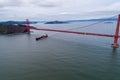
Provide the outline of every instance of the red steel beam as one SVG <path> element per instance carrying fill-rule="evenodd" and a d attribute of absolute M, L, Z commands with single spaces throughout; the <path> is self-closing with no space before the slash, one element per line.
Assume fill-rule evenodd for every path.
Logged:
<path fill-rule="evenodd" d="M 72 31 L 62 30 L 50 29 L 44 29 L 36 28 L 32 28 L 30 29 L 41 30 L 46 31 L 59 32 L 69 33 L 78 34 L 89 35 L 98 36 L 111 37 L 115 37 L 115 35 L 105 34 L 92 33 L 86 32 L 80 32 Z M 118 36 L 119 37 L 120 39 L 120 36 Z"/>

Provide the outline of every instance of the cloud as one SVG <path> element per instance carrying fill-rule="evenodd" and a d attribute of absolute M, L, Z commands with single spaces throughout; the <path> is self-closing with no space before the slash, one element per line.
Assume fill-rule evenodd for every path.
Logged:
<path fill-rule="evenodd" d="M 107 8 L 110 10 L 120 10 L 120 2 L 115 2 L 117 3 L 114 3 Z"/>
<path fill-rule="evenodd" d="M 56 19 L 54 20 L 61 19 L 75 19 L 92 18 L 106 16 L 114 15 L 115 14 L 119 14 L 120 10 L 120 1 L 118 0 L 111 0 L 107 1 L 103 0 L 86 0 L 88 1 L 82 0 L 0 0 L 0 11 L 1 19 L 24 19 L 26 18 L 41 19 L 41 18 L 46 20 L 47 19 Z"/>
<path fill-rule="evenodd" d="M 43 1 L 38 0 L 34 0 L 30 2 L 32 3 L 30 4 L 32 4 L 39 7 L 51 8 L 61 6 L 61 0 L 41 0 Z"/>
<path fill-rule="evenodd" d="M 23 3 L 19 0 L 0 0 L 0 8 L 8 7 L 12 7 L 19 6 Z"/>

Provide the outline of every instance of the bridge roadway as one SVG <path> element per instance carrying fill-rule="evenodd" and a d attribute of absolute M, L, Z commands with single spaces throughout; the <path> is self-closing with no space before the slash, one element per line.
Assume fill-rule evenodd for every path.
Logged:
<path fill-rule="evenodd" d="M 78 32 L 74 31 L 62 30 L 50 29 L 38 28 L 34 28 L 36 27 L 32 28 L 34 27 L 30 28 L 36 30 L 48 31 L 57 32 L 70 33 L 76 34 L 89 35 L 97 36 L 110 37 L 115 37 L 115 35 L 105 34 L 92 33 L 86 32 Z M 120 39 L 120 36 L 118 36 L 119 37 Z"/>

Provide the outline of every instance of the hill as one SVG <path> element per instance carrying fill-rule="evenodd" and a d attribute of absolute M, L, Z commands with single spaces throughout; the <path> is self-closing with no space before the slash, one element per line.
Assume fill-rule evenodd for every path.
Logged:
<path fill-rule="evenodd" d="M 27 30 L 25 26 L 22 26 L 22 27 L 18 25 L 6 24 L 0 24 L 0 34 L 10 34 L 19 33 L 23 33 L 27 32 Z"/>
<path fill-rule="evenodd" d="M 26 22 L 24 21 L 3 21 L 5 22 L 0 22 L 0 24 L 26 24 Z M 30 24 L 36 24 L 38 22 L 34 21 L 31 21 Z"/>

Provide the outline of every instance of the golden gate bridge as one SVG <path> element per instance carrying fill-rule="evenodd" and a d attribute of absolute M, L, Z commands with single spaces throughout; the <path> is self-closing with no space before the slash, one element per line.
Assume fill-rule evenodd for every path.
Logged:
<path fill-rule="evenodd" d="M 114 38 L 114 41 L 112 45 L 114 49 L 115 48 L 119 47 L 118 40 L 120 38 L 119 34 L 120 22 L 120 15 L 119 13 L 118 18 L 116 28 L 115 34 L 102 34 L 94 33 L 84 32 L 80 32 L 68 30 L 64 30 L 52 29 L 38 28 L 34 27 L 30 27 L 29 23 L 30 25 L 30 23 L 28 19 L 26 19 L 26 28 L 28 33 L 30 33 L 30 29 L 39 30 L 46 31 L 59 32 L 67 33 L 78 34 L 86 35 L 97 36 L 110 37 Z M 85 26 L 79 27 L 82 28 L 87 27 L 101 23 L 102 21 L 98 22 L 96 22 L 92 24 Z M 113 17 L 112 16 L 112 18 L 113 18 Z"/>

